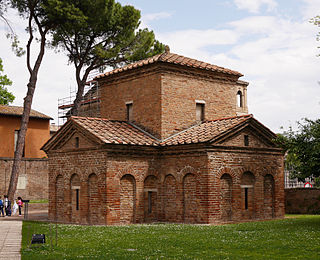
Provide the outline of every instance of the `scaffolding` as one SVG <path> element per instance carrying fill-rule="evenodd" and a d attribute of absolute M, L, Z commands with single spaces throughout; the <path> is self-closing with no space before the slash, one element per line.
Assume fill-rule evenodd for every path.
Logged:
<path fill-rule="evenodd" d="M 98 82 L 93 79 L 99 74 L 97 71 L 90 74 L 88 78 L 88 81 L 85 86 L 84 90 L 84 94 L 82 98 L 80 107 L 78 112 L 78 116 L 92 117 L 99 118 L 100 116 L 100 92 Z M 68 97 L 58 99 L 58 126 L 63 125 L 71 115 L 71 110 L 73 106 L 73 103 L 76 97 L 77 91 L 70 88 L 70 93 Z"/>

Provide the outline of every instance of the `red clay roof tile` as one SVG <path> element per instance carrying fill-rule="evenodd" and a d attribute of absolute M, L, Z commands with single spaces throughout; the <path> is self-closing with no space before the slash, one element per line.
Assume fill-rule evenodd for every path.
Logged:
<path fill-rule="evenodd" d="M 219 119 L 211 121 L 207 121 L 189 128 L 170 137 L 162 141 L 160 145 L 164 146 L 171 145 L 185 144 L 198 143 L 208 142 L 208 141 L 232 128 L 245 121 L 252 117 L 252 115 L 244 115 L 246 116 L 241 116 Z"/>
<path fill-rule="evenodd" d="M 116 121 L 98 118 L 76 117 L 71 117 L 71 121 L 72 120 L 97 137 L 103 142 L 109 144 L 121 144 L 142 145 L 146 145 L 150 146 L 157 145 L 158 141 L 154 138 L 147 134 L 139 130 L 139 129 L 128 123 L 123 121 Z"/>
<path fill-rule="evenodd" d="M 124 121 L 117 121 L 98 118 L 76 117 L 71 117 L 72 120 L 98 138 L 103 142 L 107 144 L 127 144 L 132 145 L 161 146 L 167 146 L 183 144 L 187 144 L 208 142 L 221 134 L 226 132 L 247 120 L 254 117 L 251 115 L 244 115 L 246 116 L 241 116 L 219 119 L 211 121 L 207 121 L 189 128 L 161 141 L 137 127 Z"/>
<path fill-rule="evenodd" d="M 208 70 L 212 71 L 221 72 L 226 74 L 239 76 L 239 77 L 244 75 L 239 72 L 222 67 L 204 62 L 193 59 L 176 54 L 168 52 L 163 52 L 165 53 L 158 54 L 152 57 L 129 64 L 121 68 L 118 68 L 100 75 L 95 78 L 97 79 L 102 78 L 128 70 L 131 70 L 135 68 L 145 66 L 145 65 L 160 62 L 172 64 L 176 64 L 184 66 Z"/>
<path fill-rule="evenodd" d="M 0 115 L 13 116 L 22 116 L 23 112 L 23 107 L 18 106 L 0 105 Z M 31 109 L 30 116 L 30 118 L 35 118 L 51 120 L 54 119 L 46 115 L 35 110 Z"/>

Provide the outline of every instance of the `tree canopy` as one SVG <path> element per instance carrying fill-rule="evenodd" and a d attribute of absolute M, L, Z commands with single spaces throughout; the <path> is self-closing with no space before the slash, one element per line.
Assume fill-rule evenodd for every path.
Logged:
<path fill-rule="evenodd" d="M 153 32 L 146 29 L 139 29 L 141 15 L 140 11 L 131 6 L 127 5 L 123 6 L 113 0 L 84 0 L 80 1 L 72 0 L 63 1 L 68 3 L 78 10 L 84 18 L 63 23 L 63 24 L 52 33 L 53 39 L 51 43 L 53 47 L 60 47 L 67 52 L 69 62 L 74 64 L 76 71 L 76 79 L 78 87 L 77 96 L 71 113 L 76 116 L 83 94 L 83 90 L 89 74 L 93 70 L 99 69 L 101 71 L 108 67 L 114 68 L 138 60 L 155 55 L 164 51 L 164 45 L 157 41 Z"/>
<path fill-rule="evenodd" d="M 285 164 L 286 168 L 290 173 L 290 177 L 294 178 L 298 178 L 299 180 L 303 180 L 308 177 L 320 177 L 320 119 L 314 120 L 304 119 L 303 122 L 298 122 L 299 127 L 299 131 L 293 131 L 292 128 L 280 135 L 278 137 L 277 141 L 287 152 Z"/>
<path fill-rule="evenodd" d="M 12 85 L 12 81 L 6 76 L 8 75 L 3 75 L 3 69 L 2 60 L 0 57 L 0 104 L 5 105 L 7 105 L 13 102 L 15 98 L 15 96 L 10 92 L 8 90 L 6 87 L 6 86 L 10 86 Z"/>
<path fill-rule="evenodd" d="M 310 22 L 319 27 L 320 27 L 320 15 L 319 15 L 315 17 L 310 20 Z M 316 37 L 317 41 L 320 41 L 320 33 L 319 31 Z"/>

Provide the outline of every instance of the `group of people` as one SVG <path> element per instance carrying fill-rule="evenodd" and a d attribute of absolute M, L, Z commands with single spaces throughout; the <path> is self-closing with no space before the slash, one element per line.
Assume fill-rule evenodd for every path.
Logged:
<path fill-rule="evenodd" d="M 21 216 L 21 212 L 23 205 L 23 201 L 21 197 L 19 197 L 15 200 L 14 201 L 13 206 L 7 195 L 4 195 L 4 200 L 0 195 L 0 217 L 2 214 L 2 217 L 9 216 L 14 216 L 16 213 L 18 209 L 19 213 L 19 216 Z"/>

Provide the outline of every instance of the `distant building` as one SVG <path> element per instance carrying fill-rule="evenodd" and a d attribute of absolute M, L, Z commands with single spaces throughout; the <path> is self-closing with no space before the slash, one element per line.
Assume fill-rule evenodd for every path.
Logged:
<path fill-rule="evenodd" d="M 290 176 L 290 172 L 287 170 L 284 171 L 285 175 L 285 187 L 286 189 L 291 188 L 302 188 L 306 186 L 304 185 L 308 182 L 312 185 L 314 185 L 314 180 L 311 178 L 306 178 L 304 182 L 303 181 L 299 181 L 298 178 L 291 179 Z"/>
<path fill-rule="evenodd" d="M 100 92 L 98 82 L 94 80 L 89 80 L 91 81 L 87 82 L 84 90 L 84 94 L 81 101 L 78 113 L 79 116 L 92 117 L 98 118 L 101 117 L 100 108 Z M 58 125 L 60 126 L 65 123 L 67 119 L 71 117 L 71 108 L 72 110 L 74 100 L 76 96 L 76 92 L 71 92 L 69 97 L 58 99 Z"/>
<path fill-rule="evenodd" d="M 59 130 L 59 126 L 53 123 L 50 125 L 50 137 L 51 137 Z"/>
<path fill-rule="evenodd" d="M 273 141 L 275 134 L 248 114 L 247 97 L 247 83 L 238 79 L 243 75 L 236 71 L 224 68 L 171 53 L 166 52 L 112 71 L 96 77 L 100 91 L 100 110 L 101 118 L 83 117 L 71 117 L 62 127 L 43 147 L 49 157 L 49 219 L 65 222 L 114 225 L 121 224 L 160 222 L 204 223 L 209 224 L 234 221 L 280 218 L 284 217 L 284 181 L 283 152 Z"/>
<path fill-rule="evenodd" d="M 33 199 L 42 199 L 48 197 L 48 169 L 46 155 L 40 148 L 50 137 L 50 121 L 52 118 L 37 111 L 31 110 L 27 133 L 26 136 L 22 162 L 20 167 L 20 171 L 16 195 L 26 198 Z M 0 180 L 0 194 L 5 194 L 8 188 L 16 145 L 21 122 L 21 118 L 23 111 L 23 107 L 14 106 L 0 105 Z"/>

